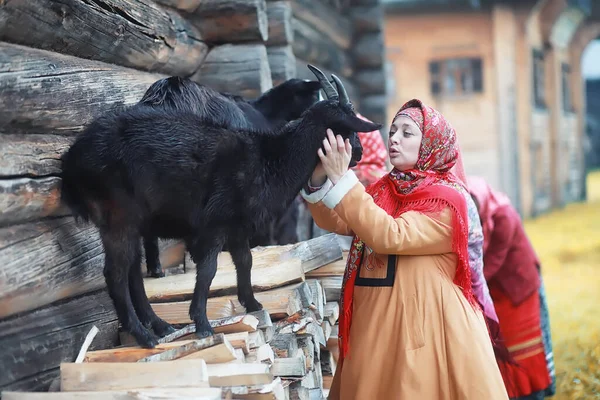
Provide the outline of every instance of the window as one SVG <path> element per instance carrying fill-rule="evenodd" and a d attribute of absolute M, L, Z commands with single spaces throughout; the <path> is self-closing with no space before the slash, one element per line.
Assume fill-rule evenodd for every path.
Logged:
<path fill-rule="evenodd" d="M 544 55 L 542 51 L 538 50 L 533 50 L 533 98 L 534 104 L 537 108 L 546 109 L 545 96 L 545 76 L 544 59 Z"/>
<path fill-rule="evenodd" d="M 475 93 L 481 93 L 483 90 L 483 75 L 482 60 L 479 58 L 459 58 L 455 59 L 439 60 L 430 62 L 429 67 L 431 85 L 430 90 L 433 95 L 454 96 L 458 96 L 469 95 Z"/>
<path fill-rule="evenodd" d="M 570 65 L 563 63 L 561 67 L 562 92 L 562 98 L 563 108 L 564 112 L 573 112 L 574 110 L 572 102 L 571 93 L 571 74 Z"/>

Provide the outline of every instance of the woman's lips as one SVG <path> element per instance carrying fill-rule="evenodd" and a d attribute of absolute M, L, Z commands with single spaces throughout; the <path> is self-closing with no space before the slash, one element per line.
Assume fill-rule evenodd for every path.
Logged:
<path fill-rule="evenodd" d="M 396 149 L 392 148 L 389 152 L 390 156 L 400 155 L 400 151 Z"/>

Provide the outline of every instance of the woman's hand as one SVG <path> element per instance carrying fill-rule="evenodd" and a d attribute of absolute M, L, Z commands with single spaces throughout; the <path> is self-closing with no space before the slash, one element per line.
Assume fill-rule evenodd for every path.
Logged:
<path fill-rule="evenodd" d="M 351 160 L 352 148 L 348 139 L 344 141 L 340 135 L 334 136 L 334 135 L 331 129 L 327 129 L 327 138 L 323 140 L 323 145 L 326 154 L 323 153 L 322 149 L 318 149 L 318 155 L 325 171 L 327 175 L 334 185 L 336 184 L 347 171 Z"/>

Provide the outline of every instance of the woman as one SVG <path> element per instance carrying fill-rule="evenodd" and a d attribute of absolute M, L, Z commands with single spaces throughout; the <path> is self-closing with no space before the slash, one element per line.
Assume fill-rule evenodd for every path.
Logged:
<path fill-rule="evenodd" d="M 552 382 L 549 370 L 553 365 L 548 331 L 546 349 L 544 345 L 545 339 L 542 330 L 541 311 L 546 311 L 540 303 L 541 283 L 539 269 L 539 261 L 522 225 L 520 217 L 507 196 L 492 189 L 481 177 L 469 177 L 468 186 L 478 208 L 484 235 L 484 273 L 500 323 L 500 329 L 511 356 L 516 364 L 501 364 L 500 368 L 510 397 L 517 399 L 542 399 L 547 395 L 553 394 L 551 386 Z"/>
<path fill-rule="evenodd" d="M 441 114 L 417 100 L 411 100 L 400 109 L 391 126 L 389 143 L 392 171 L 366 190 L 352 171 L 347 171 L 352 148 L 329 130 L 322 149 L 318 152 L 321 162 L 310 179 L 311 194 L 303 190 L 302 195 L 310 204 L 311 213 L 320 227 L 339 234 L 354 235 L 343 284 L 339 334 L 340 356 L 329 399 L 508 399 L 507 394 L 497 365 L 483 315 L 472 293 L 468 253 L 468 230 L 464 183 L 449 171 L 460 159 L 455 132 Z"/>

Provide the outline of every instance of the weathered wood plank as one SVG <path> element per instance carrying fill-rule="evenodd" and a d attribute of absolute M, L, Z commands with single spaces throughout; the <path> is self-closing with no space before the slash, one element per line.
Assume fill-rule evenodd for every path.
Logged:
<path fill-rule="evenodd" d="M 379 4 L 371 6 L 358 6 L 350 8 L 350 18 L 354 31 L 354 36 L 359 36 L 365 33 L 376 32 L 381 32 L 383 29 L 383 23 L 384 17 L 383 6 Z"/>
<path fill-rule="evenodd" d="M 0 132 L 52 133 L 71 134 L 81 131 L 91 120 L 109 109 L 138 102 L 149 86 L 163 76 L 129 69 L 96 61 L 86 60 L 41 50 L 0 42 L 0 128 Z"/>
<path fill-rule="evenodd" d="M 270 370 L 270 366 L 262 363 L 247 363 L 234 364 L 229 363 L 225 364 L 213 364 L 207 365 L 210 385 L 212 387 L 239 386 L 244 385 L 255 385 L 268 384 L 273 381 L 273 376 Z"/>
<path fill-rule="evenodd" d="M 350 47 L 353 33 L 351 24 L 348 18 L 338 12 L 330 6 L 319 0 L 292 0 L 293 15 L 297 18 L 311 25 L 343 49 L 349 49 Z"/>
<path fill-rule="evenodd" d="M 176 388 L 160 389 L 151 388 L 147 389 L 131 389 L 124 391 L 100 391 L 62 392 L 42 393 L 18 392 L 3 392 L 1 397 L 5 400 L 108 400 L 136 400 L 140 399 L 151 400 L 163 400 L 169 398 L 204 400 L 221 400 L 223 392 L 221 388 Z"/>
<path fill-rule="evenodd" d="M 267 42 L 269 32 L 268 25 L 267 7 L 265 0 L 202 0 L 194 10 L 187 16 L 190 21 L 200 32 L 203 40 L 212 44 L 219 44 L 241 42 Z"/>
<path fill-rule="evenodd" d="M 226 44 L 216 47 L 211 50 L 202 66 L 191 79 L 200 83 L 208 85 L 218 91 L 227 92 L 251 98 L 257 97 L 272 87 L 271 73 L 266 49 L 264 45 L 251 44 L 239 45 Z"/>
<path fill-rule="evenodd" d="M 382 32 L 374 32 L 372 33 L 367 33 L 359 37 L 353 47 L 352 52 L 354 65 L 356 69 L 371 68 L 381 67 L 383 65 L 385 52 L 383 34 Z"/>
<path fill-rule="evenodd" d="M 386 93 L 386 78 L 385 73 L 382 67 L 362 70 L 356 73 L 353 78 L 359 89 L 362 96 L 371 95 L 380 95 Z"/>
<path fill-rule="evenodd" d="M 17 134 L 15 135 L 7 134 L 2 136 L 2 140 L 0 140 L 0 172 L 0 177 L 9 176 L 21 176 L 25 175 L 33 177 L 38 176 L 46 176 L 60 173 L 60 156 L 70 145 L 74 138 L 68 136 L 25 134 L 26 135 Z"/>
<path fill-rule="evenodd" d="M 348 56 L 345 49 L 341 48 L 334 42 L 310 25 L 297 18 L 293 18 L 292 23 L 294 34 L 293 49 L 296 56 L 301 59 L 309 62 L 314 65 L 320 65 L 340 76 L 348 78 L 352 76 L 353 72 L 352 60 Z"/>
<path fill-rule="evenodd" d="M 105 291 L 99 291 L 94 293 L 0 321 L 0 368 L 3 372 L 0 376 L 0 390 L 46 390 L 52 379 L 58 375 L 58 368 L 61 362 L 73 362 L 90 328 L 95 325 L 100 329 L 92 344 L 90 350 L 102 349 L 116 345 L 118 324 L 111 300 Z"/>
<path fill-rule="evenodd" d="M 270 66 L 273 85 L 278 85 L 289 79 L 296 77 L 296 60 L 291 46 L 272 46 L 267 48 L 267 52 Z"/>
<path fill-rule="evenodd" d="M 65 207 L 61 206 L 60 197 L 60 185 L 61 179 L 57 177 L 47 177 L 43 178 L 21 178 L 4 180 L 0 180 L 0 227 L 40 219 L 49 216 L 62 216 L 70 214 L 69 210 Z"/>
<path fill-rule="evenodd" d="M 319 64 L 311 63 L 307 61 L 300 58 L 296 54 L 296 63 L 297 77 L 301 79 L 308 79 L 315 80 L 315 75 L 308 69 L 307 64 L 311 64 L 314 65 L 323 71 L 324 74 L 330 78 L 332 71 L 331 71 Z M 353 83 L 343 76 L 336 74 L 342 82 L 349 96 L 349 97 L 356 109 L 360 109 L 360 98 L 359 93 L 356 87 Z"/>
<path fill-rule="evenodd" d="M 89 59 L 150 71 L 187 76 L 195 72 L 202 63 L 208 51 L 208 47 L 202 40 L 201 34 L 176 12 L 164 9 L 149 0 L 138 0 L 134 2 L 123 0 L 57 0 L 50 2 L 46 0 L 8 0 L 3 2 L 0 8 L 0 40 Z"/>
<path fill-rule="evenodd" d="M 209 387 L 209 378 L 206 363 L 200 359 L 196 360 L 184 360 L 143 363 L 64 363 L 60 364 L 61 374 L 61 391 L 67 392 L 73 391 L 124 390 L 130 389 L 163 388 Z"/>
<path fill-rule="evenodd" d="M 267 10 L 269 29 L 269 33 L 267 43 L 268 46 L 279 46 L 292 44 L 294 40 L 294 32 L 292 26 L 292 9 L 290 1 L 274 1 L 267 3 Z"/>

